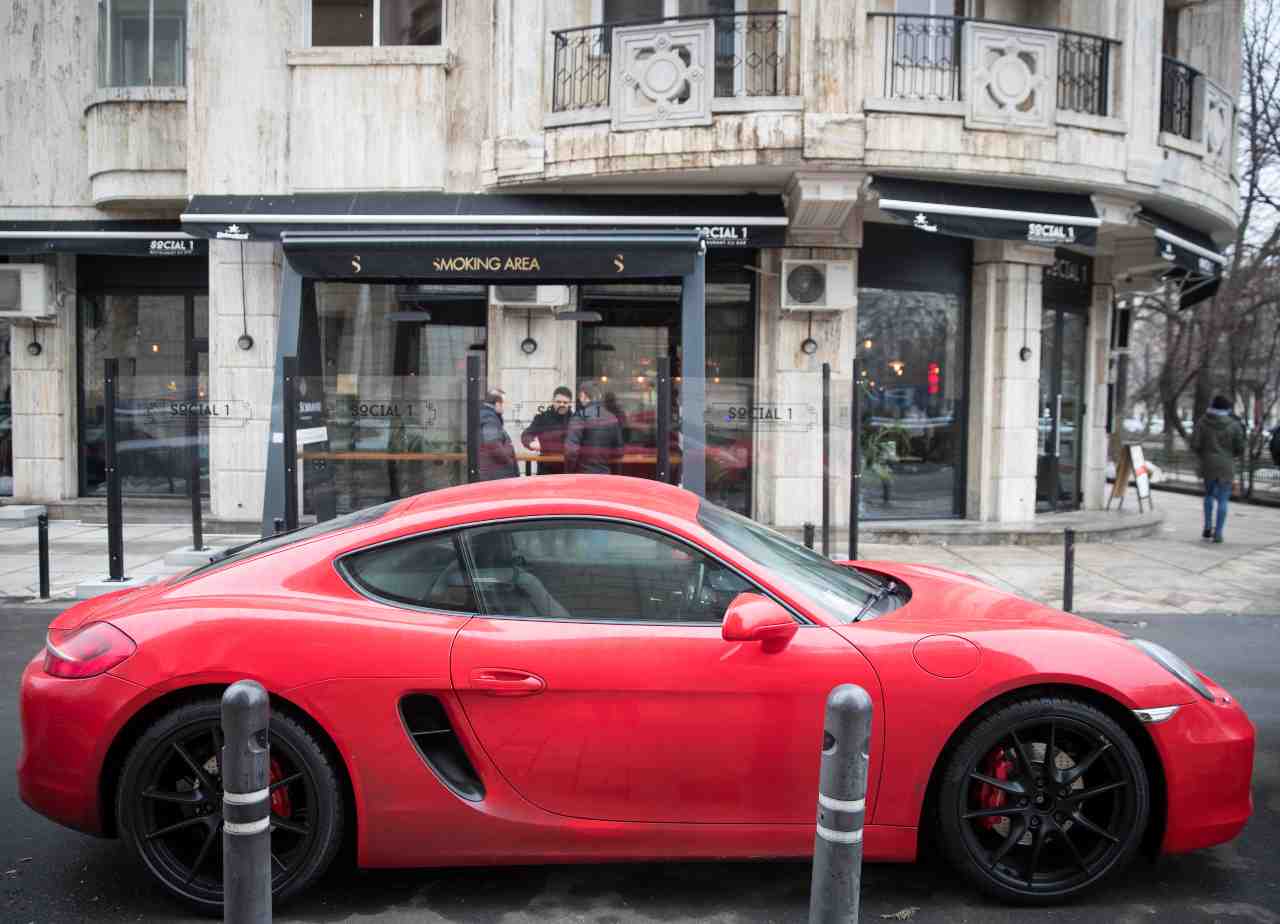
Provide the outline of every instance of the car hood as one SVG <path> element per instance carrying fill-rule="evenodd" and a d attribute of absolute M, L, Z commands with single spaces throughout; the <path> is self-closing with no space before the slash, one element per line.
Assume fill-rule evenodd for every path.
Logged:
<path fill-rule="evenodd" d="M 912 597 L 905 606 L 875 620 L 905 631 L 917 626 L 931 633 L 996 631 L 1008 629 L 1036 629 L 1081 632 L 1123 638 L 1122 633 L 1096 623 L 997 588 L 971 575 L 933 566 L 886 561 L 860 561 L 858 565 L 894 578 L 910 588 Z"/>

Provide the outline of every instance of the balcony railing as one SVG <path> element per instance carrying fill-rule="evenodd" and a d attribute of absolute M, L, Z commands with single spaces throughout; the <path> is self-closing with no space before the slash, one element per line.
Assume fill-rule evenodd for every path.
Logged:
<path fill-rule="evenodd" d="M 714 74 L 714 96 L 719 97 L 785 96 L 787 79 L 787 13 L 780 11 L 758 11 L 708 16 L 690 16 L 648 20 L 631 20 L 559 30 L 552 33 L 554 42 L 554 78 L 552 96 L 552 112 L 561 112 L 606 107 L 610 105 L 611 57 L 613 29 L 622 26 L 713 20 L 715 35 L 714 63 L 706 69 Z"/>
<path fill-rule="evenodd" d="M 969 23 L 1016 28 L 1057 37 L 1057 108 L 1095 116 L 1110 116 L 1112 52 L 1120 46 L 1119 41 L 1085 33 L 963 17 L 882 13 L 871 13 L 867 16 L 883 35 L 882 55 L 884 66 L 880 96 L 889 99 L 931 102 L 962 101 L 964 97 L 965 72 L 963 33 Z"/>
<path fill-rule="evenodd" d="M 1161 131 L 1189 140 L 1193 139 L 1193 115 L 1196 81 L 1203 77 L 1197 70 L 1173 58 L 1164 57 L 1162 63 L 1160 124 Z"/>

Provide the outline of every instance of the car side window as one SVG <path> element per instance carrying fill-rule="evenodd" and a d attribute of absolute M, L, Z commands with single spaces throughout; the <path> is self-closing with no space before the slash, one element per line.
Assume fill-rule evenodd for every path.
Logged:
<path fill-rule="evenodd" d="M 343 557 L 341 564 L 349 579 L 366 592 L 393 602 L 463 613 L 479 613 L 472 582 L 459 556 L 453 535 L 433 535 L 411 538 L 366 549 Z"/>
<path fill-rule="evenodd" d="M 746 579 L 699 550 L 654 531 L 617 523 L 554 520 L 495 525 L 468 530 L 464 536 L 482 606 L 489 615 L 565 620 L 667 624 L 720 622 L 730 601 L 739 593 L 756 589 Z"/>

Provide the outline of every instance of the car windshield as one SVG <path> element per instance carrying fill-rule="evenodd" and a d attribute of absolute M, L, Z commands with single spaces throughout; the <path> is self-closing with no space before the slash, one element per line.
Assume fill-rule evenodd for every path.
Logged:
<path fill-rule="evenodd" d="M 340 530 L 372 522 L 380 518 L 401 501 L 394 500 L 386 503 L 363 509 L 297 529 L 251 541 L 228 549 L 222 556 L 183 575 L 184 579 L 299 542 Z"/>
<path fill-rule="evenodd" d="M 852 622 L 867 603 L 882 588 L 879 583 L 852 568 L 835 564 L 824 556 L 793 541 L 782 534 L 726 509 L 704 501 L 699 506 L 698 522 L 718 538 L 737 549 L 757 564 L 777 573 L 788 583 L 822 605 L 843 622 Z"/>

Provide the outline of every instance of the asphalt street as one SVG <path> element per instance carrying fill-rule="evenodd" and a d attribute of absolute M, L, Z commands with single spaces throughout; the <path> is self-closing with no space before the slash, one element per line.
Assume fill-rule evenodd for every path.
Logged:
<path fill-rule="evenodd" d="M 869 865 L 863 873 L 863 921 L 964 922 L 1206 922 L 1280 924 L 1280 682 L 1280 616 L 1153 614 L 1102 618 L 1127 632 L 1165 644 L 1217 679 L 1246 706 L 1259 732 L 1259 746 L 1254 775 L 1255 816 L 1240 838 L 1228 845 L 1184 856 L 1137 862 L 1125 875 L 1081 902 L 1046 910 L 1013 909 L 983 899 L 940 865 L 927 862 L 911 866 Z M 339 868 L 309 894 L 274 915 L 279 922 L 503 922 L 564 921 L 627 924 L 634 922 L 798 922 L 806 919 L 810 871 L 807 862 L 649 864 L 359 872 Z M 158 890 L 118 842 L 98 840 L 62 828 L 28 810 L 17 798 L 14 770 L 19 746 L 17 684 L 21 669 L 42 644 L 44 628 L 57 611 L 46 606 L 0 605 L 0 847 L 0 922 L 196 922 Z"/>

